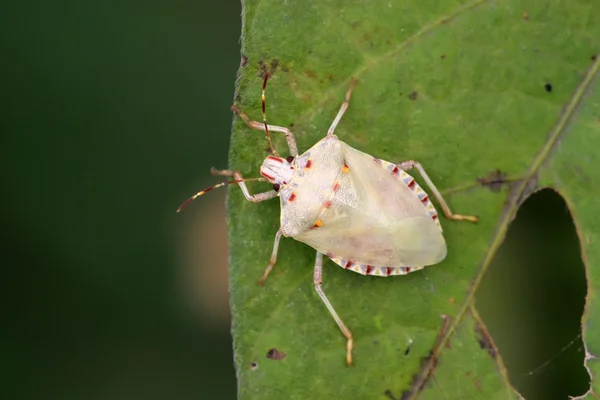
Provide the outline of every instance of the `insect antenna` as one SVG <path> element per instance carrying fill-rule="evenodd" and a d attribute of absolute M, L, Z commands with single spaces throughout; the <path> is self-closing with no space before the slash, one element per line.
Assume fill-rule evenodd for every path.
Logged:
<path fill-rule="evenodd" d="M 267 140 L 268 140 L 271 152 L 276 156 L 279 157 L 279 155 L 275 149 L 272 143 L 266 117 L 266 99 L 265 94 L 269 73 L 265 71 L 265 77 L 263 83 L 262 94 L 261 98 L 262 102 L 262 109 L 263 121 Z"/>
<path fill-rule="evenodd" d="M 209 187 L 197 193 L 189 198 L 177 209 L 177 213 L 181 212 L 184 208 L 197 198 L 217 188 L 232 184 L 251 181 L 266 181 L 266 179 L 261 177 L 259 178 L 250 178 L 230 181 L 226 182 L 222 182 L 218 184 Z"/>

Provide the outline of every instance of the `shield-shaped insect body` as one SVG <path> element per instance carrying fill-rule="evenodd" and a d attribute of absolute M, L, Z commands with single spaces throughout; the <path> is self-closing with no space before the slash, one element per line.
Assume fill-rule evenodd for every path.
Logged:
<path fill-rule="evenodd" d="M 197 197 L 219 186 L 237 183 L 248 201 L 259 202 L 279 196 L 281 206 L 280 227 L 276 234 L 271 260 L 259 282 L 262 286 L 275 264 L 281 236 L 291 237 L 316 249 L 316 259 L 314 269 L 314 284 L 317 292 L 347 339 L 346 363 L 352 365 L 353 336 L 343 322 L 322 289 L 322 259 L 324 254 L 343 268 L 365 275 L 381 276 L 402 275 L 442 261 L 446 255 L 446 246 L 437 212 L 427 194 L 406 171 L 414 168 L 419 172 L 449 219 L 477 221 L 476 217 L 453 214 L 420 163 L 409 161 L 396 164 L 379 159 L 353 148 L 338 138 L 333 132 L 348 107 L 355 80 L 350 87 L 343 103 L 326 136 L 299 156 L 293 134 L 288 128 L 266 124 L 265 91 L 268 75 L 266 74 L 262 92 L 263 123 L 252 121 L 236 106 L 231 107 L 251 128 L 265 131 L 272 153 L 264 161 L 260 169 L 262 178 L 244 179 L 240 172 L 211 170 L 214 174 L 234 177 L 234 181 L 219 184 L 204 190 L 193 196 L 181 206 L 180 210 Z M 291 155 L 284 159 L 274 149 L 269 136 L 272 131 L 285 133 Z M 265 180 L 273 183 L 273 190 L 252 195 L 244 183 L 249 180 Z"/>

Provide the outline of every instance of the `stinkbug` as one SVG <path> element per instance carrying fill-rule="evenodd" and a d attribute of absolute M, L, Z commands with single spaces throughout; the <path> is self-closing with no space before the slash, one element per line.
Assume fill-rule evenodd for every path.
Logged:
<path fill-rule="evenodd" d="M 298 155 L 294 134 L 288 128 L 266 124 L 265 92 L 268 76 L 266 72 L 262 90 L 262 108 L 263 122 L 253 121 L 235 105 L 230 108 L 253 129 L 265 131 L 272 155 L 267 156 L 259 170 L 263 178 L 244 179 L 239 171 L 211 169 L 214 175 L 232 176 L 235 180 L 211 186 L 191 197 L 179 208 L 178 212 L 196 198 L 220 186 L 237 183 L 246 199 L 252 202 L 260 202 L 279 196 L 281 206 L 280 227 L 276 234 L 270 262 L 258 283 L 262 285 L 275 265 L 281 236 L 291 237 L 316 249 L 316 258 L 313 277 L 315 289 L 347 340 L 346 363 L 352 365 L 353 336 L 336 311 L 322 289 L 322 267 L 324 254 L 341 267 L 361 274 L 384 277 L 406 274 L 440 262 L 445 258 L 447 250 L 437 212 L 428 196 L 406 171 L 415 168 L 426 182 L 448 219 L 477 222 L 477 217 L 454 214 L 421 165 L 411 160 L 396 164 L 379 159 L 355 149 L 337 138 L 334 131 L 348 107 L 356 81 L 352 81 L 341 107 L 329 129 L 326 136 L 303 154 Z M 284 133 L 291 154 L 286 158 L 281 157 L 274 148 L 270 136 L 271 131 Z M 274 190 L 256 194 L 249 194 L 245 181 L 271 181 Z"/>

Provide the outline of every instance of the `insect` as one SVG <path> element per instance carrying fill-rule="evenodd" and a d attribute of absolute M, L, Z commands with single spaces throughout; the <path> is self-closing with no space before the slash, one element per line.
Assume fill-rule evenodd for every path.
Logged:
<path fill-rule="evenodd" d="M 383 277 L 406 274 L 440 262 L 445 258 L 447 250 L 437 212 L 427 194 L 406 171 L 415 168 L 430 188 L 448 219 L 477 222 L 477 217 L 455 214 L 450 209 L 421 165 L 413 160 L 396 164 L 379 159 L 355 149 L 339 139 L 334 132 L 348 106 L 356 81 L 352 81 L 341 107 L 328 130 L 327 135 L 304 153 L 299 156 L 294 135 L 288 128 L 267 124 L 265 94 L 268 77 L 266 72 L 262 90 L 262 122 L 253 121 L 235 105 L 230 108 L 253 129 L 265 131 L 272 155 L 267 156 L 260 169 L 261 178 L 244 179 L 239 171 L 211 169 L 214 175 L 231 176 L 235 179 L 212 186 L 191 197 L 179 208 L 178 212 L 196 198 L 218 187 L 230 184 L 238 184 L 245 198 L 253 203 L 280 197 L 280 227 L 276 233 L 270 261 L 259 281 L 262 286 L 275 265 L 281 236 L 291 237 L 316 249 L 313 279 L 315 289 L 347 340 L 346 363 L 352 365 L 353 336 L 335 310 L 322 288 L 323 254 L 343 268 L 362 274 Z M 270 132 L 279 132 L 285 135 L 290 155 L 284 159 L 278 154 L 271 141 Z M 267 181 L 274 185 L 272 190 L 251 195 L 245 183 L 250 180 Z"/>

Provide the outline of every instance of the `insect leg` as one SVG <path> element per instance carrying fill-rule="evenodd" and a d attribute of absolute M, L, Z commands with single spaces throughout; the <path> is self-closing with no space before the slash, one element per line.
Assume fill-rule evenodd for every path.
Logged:
<path fill-rule="evenodd" d="M 270 262 L 265 271 L 259 282 L 258 282 L 260 286 L 263 286 L 266 279 L 269 274 L 275 265 L 277 256 L 280 239 L 282 235 L 281 227 L 277 232 L 276 234 L 271 257 Z"/>
<path fill-rule="evenodd" d="M 346 360 L 347 366 L 352 366 L 352 357 L 353 339 L 352 334 L 343 322 L 326 296 L 321 286 L 322 282 L 322 272 L 323 254 L 317 251 L 314 272 L 314 283 L 316 291 L 319 295 L 342 332 L 347 339 L 347 349 Z"/>
<path fill-rule="evenodd" d="M 278 126 L 271 125 L 267 125 L 269 130 L 269 131 L 285 133 L 284 134 L 286 138 L 290 153 L 294 157 L 298 155 L 298 152 L 294 134 L 287 128 Z M 257 130 L 265 131 L 264 123 L 256 121 L 251 121 L 249 117 L 236 106 L 232 104 L 231 110 L 235 112 L 241 118 L 245 121 L 250 128 Z"/>
<path fill-rule="evenodd" d="M 238 184 L 242 191 L 246 199 L 252 202 L 259 202 L 267 200 L 273 198 L 277 196 L 277 192 L 273 190 L 265 192 L 252 195 L 249 192 L 244 182 L 239 182 Z M 215 175 L 228 176 L 233 176 L 236 181 L 240 181 L 244 179 L 240 172 L 236 171 L 228 170 L 217 170 L 211 167 L 211 174 Z"/>
<path fill-rule="evenodd" d="M 354 78 L 351 83 L 350 87 L 346 93 L 344 101 L 339 111 L 331 125 L 328 131 L 327 135 L 333 135 L 335 129 L 349 105 L 350 97 L 355 86 L 357 82 Z"/>
<path fill-rule="evenodd" d="M 402 170 L 406 171 L 415 168 L 419 173 L 425 181 L 438 201 L 445 215 L 448 219 L 459 220 L 465 220 L 473 222 L 477 222 L 479 217 L 465 215 L 455 214 L 451 211 L 448 205 L 427 174 L 423 168 L 420 163 L 410 160 L 411 161 L 406 161 L 399 164 L 398 165 Z"/>

